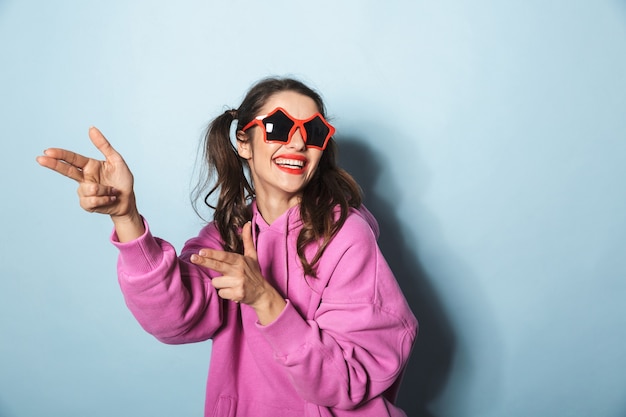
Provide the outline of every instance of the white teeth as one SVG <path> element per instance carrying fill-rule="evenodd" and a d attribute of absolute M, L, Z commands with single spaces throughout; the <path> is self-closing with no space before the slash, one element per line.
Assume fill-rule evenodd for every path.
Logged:
<path fill-rule="evenodd" d="M 278 158 L 275 161 L 277 165 L 290 166 L 290 167 L 301 168 L 304 166 L 304 161 L 289 159 Z"/>

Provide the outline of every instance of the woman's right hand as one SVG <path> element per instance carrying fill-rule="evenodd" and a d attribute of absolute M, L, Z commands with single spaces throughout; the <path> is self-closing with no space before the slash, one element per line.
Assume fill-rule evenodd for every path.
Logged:
<path fill-rule="evenodd" d="M 89 158 L 67 150 L 56 148 L 51 148 L 44 151 L 44 155 L 37 157 L 37 161 L 41 166 L 46 167 L 78 182 L 78 191 L 80 206 L 87 211 L 101 213 L 110 215 L 116 227 L 120 241 L 131 240 L 143 234 L 143 222 L 137 210 L 133 187 L 134 182 L 133 175 L 122 157 L 96 127 L 90 127 L 89 136 L 92 142 L 105 157 L 104 161 Z"/>

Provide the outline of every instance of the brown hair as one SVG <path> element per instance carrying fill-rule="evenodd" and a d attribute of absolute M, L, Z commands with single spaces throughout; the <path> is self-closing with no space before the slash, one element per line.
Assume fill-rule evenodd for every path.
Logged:
<path fill-rule="evenodd" d="M 238 131 L 254 118 L 272 95 L 285 91 L 292 91 L 314 99 L 320 113 L 325 116 L 325 106 L 319 94 L 298 80 L 287 78 L 268 78 L 260 81 L 251 88 L 238 109 L 228 110 L 211 122 L 205 135 L 203 156 L 208 173 L 194 189 L 194 202 L 203 194 L 205 204 L 214 209 L 214 221 L 223 241 L 224 250 L 243 254 L 243 245 L 239 233 L 241 227 L 251 219 L 250 201 L 255 197 L 255 192 L 246 175 L 247 161 L 239 156 L 235 147 L 230 139 L 231 125 L 236 118 Z M 362 201 L 361 189 L 353 178 L 344 170 L 338 167 L 336 159 L 337 151 L 336 142 L 331 138 L 314 174 L 303 190 L 300 205 L 300 214 L 303 224 L 297 240 L 297 252 L 307 275 L 316 276 L 315 267 L 327 246 L 343 225 L 348 215 L 350 207 L 359 208 Z M 318 243 L 319 247 L 313 258 L 309 260 L 304 255 L 305 248 L 312 243 Z M 211 196 L 220 191 L 216 206 L 210 203 Z"/>

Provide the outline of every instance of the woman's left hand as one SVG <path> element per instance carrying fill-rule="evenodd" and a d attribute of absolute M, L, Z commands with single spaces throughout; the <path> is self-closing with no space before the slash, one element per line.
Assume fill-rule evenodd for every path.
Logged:
<path fill-rule="evenodd" d="M 221 298 L 250 305 L 257 313 L 260 323 L 264 325 L 272 322 L 284 309 L 286 302 L 273 286 L 267 282 L 261 273 L 256 250 L 254 246 L 251 230 L 251 223 L 247 222 L 243 227 L 242 236 L 244 251 L 243 255 L 230 252 L 207 249 L 201 249 L 198 254 L 191 255 L 191 263 L 193 263 L 213 270 L 223 275 L 212 279 L 212 285 L 218 290 L 218 294 Z"/>

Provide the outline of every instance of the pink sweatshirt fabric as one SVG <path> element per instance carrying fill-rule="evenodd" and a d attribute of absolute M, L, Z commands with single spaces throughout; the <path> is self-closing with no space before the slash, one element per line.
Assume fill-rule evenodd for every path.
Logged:
<path fill-rule="evenodd" d="M 352 210 L 345 224 L 327 248 L 317 268 L 318 278 L 306 277 L 296 252 L 296 240 L 301 227 L 298 207 L 292 208 L 270 225 L 266 223 L 253 204 L 253 235 L 263 276 L 287 299 L 287 306 L 278 318 L 268 326 L 261 326 L 252 307 L 220 299 L 210 282 L 217 272 L 191 264 L 189 257 L 203 248 L 222 249 L 221 240 L 215 225 L 209 224 L 185 244 L 180 256 L 168 242 L 152 236 L 146 222 L 146 233 L 135 241 L 120 244 L 114 232 L 112 242 L 120 251 L 118 263 L 119 282 L 128 307 L 144 329 L 164 343 L 177 344 L 213 340 L 206 393 L 205 416 L 234 417 L 292 417 L 405 416 L 404 412 L 393 405 L 399 383 L 417 334 L 417 322 L 377 245 L 378 225 L 366 209 Z M 316 249 L 310 247 L 309 260 Z"/>

